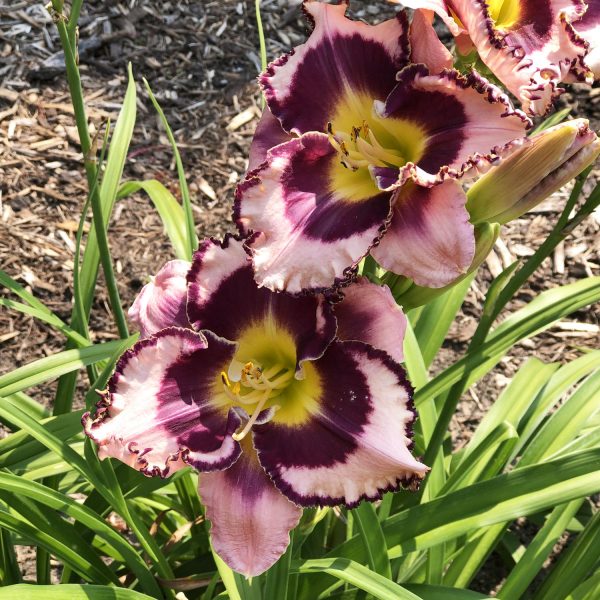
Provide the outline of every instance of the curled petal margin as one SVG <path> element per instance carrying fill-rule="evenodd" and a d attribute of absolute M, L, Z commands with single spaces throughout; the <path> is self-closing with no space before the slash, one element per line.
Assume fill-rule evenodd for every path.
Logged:
<path fill-rule="evenodd" d="M 187 329 L 173 327 L 162 330 L 154 336 L 140 341 L 121 357 L 93 416 L 89 413 L 83 414 L 82 423 L 86 434 L 99 445 L 99 458 L 112 456 L 147 475 L 164 477 L 188 465 L 203 471 L 226 469 L 237 460 L 241 452 L 240 445 L 230 437 L 243 421 L 234 410 L 227 411 L 211 404 L 214 397 L 214 384 L 223 365 L 231 361 L 236 345 L 208 332 L 204 335 Z"/>
<path fill-rule="evenodd" d="M 251 254 L 257 283 L 273 290 L 285 290 L 296 294 L 323 291 L 346 285 L 354 277 L 358 263 L 382 237 L 391 217 L 391 193 L 377 191 L 373 185 L 373 196 L 358 201 L 347 199 L 332 189 L 329 177 L 330 165 L 339 159 L 326 134 L 314 132 L 306 134 L 270 150 L 266 162 L 250 174 L 237 188 L 234 212 L 234 218 L 239 229 L 245 235 L 251 234 L 247 244 Z"/>
<path fill-rule="evenodd" d="M 513 107 L 507 95 L 499 88 L 474 71 L 465 76 L 452 69 L 446 69 L 438 75 L 431 75 L 425 65 L 410 65 L 397 74 L 398 84 L 384 102 L 376 102 L 376 109 L 382 118 L 410 119 L 422 127 L 427 140 L 423 155 L 417 162 L 410 162 L 398 169 L 373 167 L 371 171 L 380 189 L 391 191 L 412 180 L 419 185 L 430 187 L 449 179 L 470 179 L 484 173 L 527 141 L 525 135 L 526 131 L 532 124 L 529 118 L 520 110 Z M 429 110 L 423 110 L 423 102 L 429 102 Z"/>

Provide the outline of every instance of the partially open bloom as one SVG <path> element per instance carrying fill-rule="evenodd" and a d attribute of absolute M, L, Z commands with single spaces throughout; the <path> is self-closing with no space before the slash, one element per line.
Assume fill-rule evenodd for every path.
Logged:
<path fill-rule="evenodd" d="M 166 263 L 160 270 L 142 290 L 136 298 L 128 313 L 129 319 L 139 328 L 142 337 L 148 337 L 168 325 L 172 325 L 184 327 L 187 325 L 186 306 L 187 283 L 186 278 L 191 263 L 183 260 L 173 260 Z"/>
<path fill-rule="evenodd" d="M 431 37 L 431 24 L 426 20 L 415 23 L 410 36 L 404 15 L 374 26 L 345 18 L 346 4 L 332 5 L 307 0 L 303 7 L 316 26 L 306 43 L 271 64 L 260 79 L 268 107 L 256 134 L 251 159 L 252 170 L 238 188 L 234 217 L 243 234 L 254 233 L 249 242 L 257 282 L 273 290 L 322 290 L 344 281 L 369 250 L 384 268 L 410 277 L 420 284 L 436 287 L 445 285 L 469 268 L 474 254 L 474 234 L 465 209 L 466 196 L 457 180 L 477 176 L 521 144 L 529 121 L 522 112 L 514 110 L 505 94 L 474 72 L 465 78 L 449 68 L 434 74 L 425 64 L 409 64 L 411 54 L 436 69 L 445 66 L 448 60 Z"/>
<path fill-rule="evenodd" d="M 205 241 L 195 256 L 187 278 L 187 328 L 168 326 L 138 343 L 121 358 L 94 415 L 84 415 L 85 432 L 98 443 L 100 457 L 113 456 L 150 476 L 165 476 L 188 465 L 200 471 L 199 490 L 212 526 L 213 547 L 232 568 L 249 576 L 263 572 L 275 562 L 289 544 L 289 533 L 301 516 L 301 506 L 346 504 L 351 506 L 423 476 L 427 469 L 411 455 L 410 426 L 414 418 L 410 389 L 401 366 L 405 318 L 387 289 L 362 280 L 347 288 L 343 301 L 335 305 L 323 296 L 296 297 L 257 287 L 241 241 L 228 237 L 223 244 Z"/>
<path fill-rule="evenodd" d="M 437 12 L 443 19 L 453 34 L 464 44 L 464 38 L 468 36 L 482 60 L 494 75 L 516 96 L 520 99 L 526 112 L 533 115 L 542 115 L 549 111 L 555 98 L 564 91 L 558 84 L 575 76 L 578 80 L 591 81 L 591 74 L 584 60 L 588 49 L 585 39 L 579 33 L 578 25 L 587 5 L 580 0 L 459 0 L 397 0 L 407 7 Z"/>
<path fill-rule="evenodd" d="M 600 152 L 600 141 L 585 119 L 577 119 L 557 125 L 532 136 L 530 144 L 522 148 L 500 165 L 492 169 L 471 187 L 468 194 L 469 200 L 467 206 L 473 223 L 487 221 L 503 224 L 517 218 L 537 205 L 576 176 L 596 160 Z"/>

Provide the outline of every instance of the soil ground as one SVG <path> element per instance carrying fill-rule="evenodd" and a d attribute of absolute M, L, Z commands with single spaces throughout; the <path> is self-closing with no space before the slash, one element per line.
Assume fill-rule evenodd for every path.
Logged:
<path fill-rule="evenodd" d="M 141 82 L 145 76 L 163 107 L 178 142 L 186 170 L 199 237 L 219 235 L 233 228 L 229 220 L 235 186 L 245 173 L 249 146 L 261 107 L 256 78 L 260 65 L 253 2 L 230 0 L 217 2 L 137 0 L 126 2 L 85 3 L 80 20 L 80 61 L 84 93 L 92 127 L 101 131 L 109 117 L 114 122 L 125 91 L 127 63 L 131 62 L 138 87 L 137 122 L 124 173 L 127 179 L 159 179 L 177 196 L 177 180 L 170 147 Z M 87 190 L 63 68 L 63 59 L 54 25 L 42 2 L 14 0 L 0 4 L 0 266 L 68 322 L 71 309 L 74 234 Z M 574 314 L 543 334 L 517 345 L 498 367 L 465 395 L 452 427 L 456 444 L 463 444 L 489 406 L 526 358 L 566 362 L 580 354 L 580 348 L 598 346 L 600 311 L 597 307 Z M 156 212 L 146 195 L 136 194 L 118 202 L 110 223 L 110 240 L 122 301 L 128 307 L 141 287 L 173 254 Z M 501 241 L 480 271 L 434 366 L 435 371 L 457 359 L 475 329 L 489 282 L 501 267 L 532 254 L 551 229 L 569 191 L 563 189 L 527 216 L 504 227 Z M 545 289 L 600 273 L 600 214 L 596 212 L 545 262 L 508 308 L 515 311 Z M 26 316 L 0 309 L 0 374 L 62 349 L 65 340 L 50 328 Z M 270 60 L 306 39 L 307 28 L 295 0 L 264 0 L 263 16 Z M 597 130 L 600 123 L 600 90 L 576 86 L 561 98 L 561 105 L 571 107 L 573 116 L 587 116 Z M 97 342 L 116 338 L 105 290 L 100 282 L 92 312 L 91 330 Z M 375 23 L 396 9 L 382 2 L 355 2 L 355 16 Z M 477 582 L 475 587 L 489 592 L 503 575 L 499 562 L 490 562 L 486 581 Z M 55 389 L 54 382 L 29 391 L 35 397 L 50 403 Z M 87 391 L 82 378 L 81 394 Z"/>

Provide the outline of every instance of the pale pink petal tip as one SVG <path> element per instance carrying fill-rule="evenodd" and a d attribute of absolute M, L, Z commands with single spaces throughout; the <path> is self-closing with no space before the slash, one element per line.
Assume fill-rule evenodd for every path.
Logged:
<path fill-rule="evenodd" d="M 286 550 L 290 542 L 289 532 L 297 525 L 303 511 L 279 492 L 257 461 L 256 454 L 251 445 L 246 443 L 243 454 L 233 466 L 224 471 L 201 474 L 199 480 L 199 493 L 206 508 L 206 516 L 212 522 L 211 533 L 213 549 L 235 571 L 249 577 L 260 575 L 272 566 Z"/>

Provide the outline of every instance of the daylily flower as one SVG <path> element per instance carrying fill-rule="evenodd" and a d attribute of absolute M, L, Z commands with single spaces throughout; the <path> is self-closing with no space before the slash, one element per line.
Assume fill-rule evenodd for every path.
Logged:
<path fill-rule="evenodd" d="M 600 152 L 600 141 L 586 119 L 575 119 L 544 130 L 530 138 L 531 143 L 516 152 L 499 166 L 492 169 L 472 186 L 468 193 L 469 200 L 467 206 L 473 223 L 487 221 L 503 224 L 519 217 L 534 207 L 575 177 L 596 160 Z"/>
<path fill-rule="evenodd" d="M 298 523 L 302 506 L 346 504 L 351 507 L 423 476 L 428 469 L 411 455 L 410 427 L 414 418 L 410 388 L 400 364 L 406 319 L 387 289 L 362 280 L 347 288 L 342 302 L 334 305 L 322 295 L 297 297 L 257 287 L 242 242 L 228 236 L 222 245 L 210 240 L 202 244 L 187 275 L 187 328 L 171 327 L 165 310 L 164 328 L 133 346 L 120 360 L 93 417 L 89 413 L 82 418 L 86 432 L 99 446 L 99 457 L 113 456 L 150 476 L 165 476 L 189 465 L 200 471 L 199 492 L 212 525 L 212 544 L 218 554 L 235 570 L 252 577 L 268 569 L 289 544 L 289 531 Z M 148 331 L 158 323 L 154 315 L 149 326 L 141 317 L 141 325 Z"/>
<path fill-rule="evenodd" d="M 422 285 L 441 287 L 466 271 L 474 256 L 474 234 L 465 209 L 466 196 L 456 180 L 481 174 L 520 145 L 529 122 L 523 113 L 513 109 L 506 95 L 475 73 L 465 77 L 450 69 L 433 75 L 425 65 L 408 64 L 411 54 L 439 68 L 446 60 L 429 36 L 431 25 L 426 19 L 413 25 L 412 50 L 404 13 L 375 27 L 345 18 L 346 4 L 332 5 L 307 0 L 303 8 L 314 21 L 314 30 L 307 42 L 271 64 L 260 79 L 268 106 L 257 131 L 250 159 L 252 170 L 237 189 L 234 216 L 241 233 L 255 232 L 248 243 L 258 283 L 270 289 L 293 292 L 327 289 L 348 279 L 361 259 L 370 252 L 385 269 L 407 276 Z"/>
<path fill-rule="evenodd" d="M 542 115 L 550 111 L 553 101 L 565 90 L 558 85 L 573 78 L 591 82 L 591 74 L 583 59 L 588 51 L 584 36 L 578 34 L 580 20 L 586 9 L 586 4 L 580 0 L 548 0 L 544 2 L 529 0 L 393 0 L 413 9 L 424 9 L 426 14 L 433 10 L 441 17 L 463 47 L 468 36 L 482 60 L 490 70 L 521 102 L 524 110 L 531 115 Z M 588 32 L 593 35 L 591 27 Z"/>

